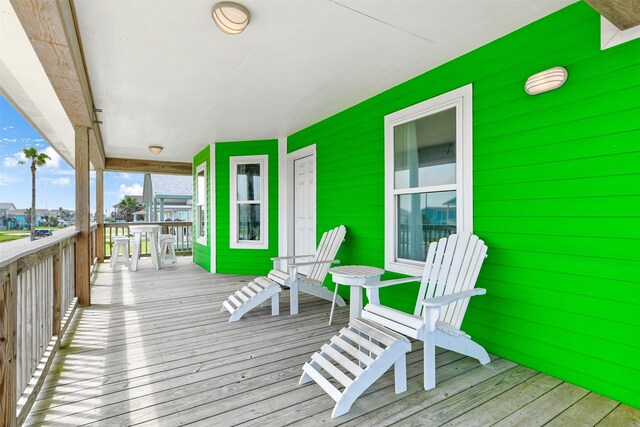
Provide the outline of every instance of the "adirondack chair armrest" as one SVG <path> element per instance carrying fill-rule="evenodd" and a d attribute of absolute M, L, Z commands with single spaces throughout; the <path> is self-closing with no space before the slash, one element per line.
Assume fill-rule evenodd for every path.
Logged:
<path fill-rule="evenodd" d="M 384 287 L 413 282 L 418 282 L 422 280 L 421 276 L 410 277 L 383 281 L 373 283 L 369 283 L 362 286 L 366 289 L 378 289 Z"/>
<path fill-rule="evenodd" d="M 273 260 L 273 269 L 276 270 L 284 270 L 282 263 L 283 261 L 290 260 L 294 260 L 304 258 L 311 258 L 315 255 L 298 255 L 296 256 L 271 257 L 272 262 Z"/>
<path fill-rule="evenodd" d="M 298 255 L 294 256 L 290 256 L 276 257 L 272 257 L 271 260 L 274 261 L 287 260 L 291 259 L 304 258 L 310 258 L 314 256 L 315 255 Z"/>
<path fill-rule="evenodd" d="M 452 294 L 435 297 L 431 298 L 421 301 L 421 304 L 427 308 L 435 308 L 445 306 L 450 304 L 458 300 L 463 299 L 469 298 L 474 296 L 486 294 L 486 289 L 480 288 L 475 288 L 469 290 Z"/>
<path fill-rule="evenodd" d="M 289 267 L 300 267 L 313 265 L 324 264 L 338 264 L 341 262 L 338 260 L 328 260 L 324 261 L 319 261 L 303 262 L 299 263 L 289 264 Z"/>

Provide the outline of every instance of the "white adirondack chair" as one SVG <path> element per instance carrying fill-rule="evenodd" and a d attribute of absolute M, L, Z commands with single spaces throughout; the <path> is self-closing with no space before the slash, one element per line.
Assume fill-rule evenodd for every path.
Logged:
<path fill-rule="evenodd" d="M 237 321 L 247 312 L 271 299 L 272 309 L 272 315 L 279 315 L 279 294 L 284 286 L 290 288 L 290 311 L 292 315 L 298 313 L 298 292 L 304 292 L 333 302 L 334 294 L 322 285 L 331 265 L 339 263 L 335 257 L 346 235 L 346 229 L 343 225 L 325 232 L 322 236 L 315 255 L 308 255 L 272 258 L 275 267 L 268 273 L 267 277 L 259 277 L 232 295 L 223 303 L 222 310 L 227 310 L 231 314 L 229 322 Z M 299 267 L 309 267 L 308 274 L 303 274 L 298 272 Z M 339 295 L 335 302 L 341 306 L 347 305 Z M 283 267 L 283 260 L 289 262 L 285 271 Z M 305 259 L 310 261 L 298 262 Z"/>
<path fill-rule="evenodd" d="M 414 277 L 385 281 L 365 286 L 371 303 L 364 307 L 362 314 L 363 318 L 414 339 L 424 341 L 424 389 L 428 390 L 435 387 L 435 350 L 436 346 L 475 358 L 483 365 L 490 362 L 489 356 L 483 347 L 471 340 L 471 337 L 459 329 L 463 320 L 470 297 L 485 294 L 486 289 L 474 288 L 482 264 L 486 256 L 487 246 L 476 236 L 469 233 L 462 233 L 451 235 L 429 245 L 424 271 L 422 277 Z M 417 303 L 413 315 L 402 312 L 379 304 L 378 289 L 383 287 L 421 280 Z"/>

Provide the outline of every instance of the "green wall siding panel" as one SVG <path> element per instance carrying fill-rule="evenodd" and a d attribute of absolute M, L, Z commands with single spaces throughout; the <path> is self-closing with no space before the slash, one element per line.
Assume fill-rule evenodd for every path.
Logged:
<path fill-rule="evenodd" d="M 248 141 L 216 143 L 215 163 L 216 183 L 216 256 L 217 260 L 216 271 L 219 273 L 264 275 L 274 267 L 270 258 L 278 255 L 278 140 L 264 140 L 262 141 Z M 268 155 L 268 249 L 242 249 L 230 248 L 230 157 L 237 156 L 252 156 L 254 155 Z"/>
<path fill-rule="evenodd" d="M 317 154 L 317 233 L 344 223 L 348 233 L 339 257 L 344 264 L 384 265 L 384 115 L 473 82 L 474 88 L 474 231 L 487 242 L 490 252 L 478 282 L 489 294 L 472 300 L 463 327 L 491 352 L 638 407 L 640 403 L 640 327 L 637 314 L 640 310 L 640 142 L 640 39 L 600 51 L 600 16 L 582 1 L 300 131 L 288 137 L 288 152 L 316 143 Z M 526 96 L 523 86 L 527 76 L 560 64 L 570 72 L 567 83 L 558 90 L 536 96 Z M 407 311 L 413 310 L 417 285 L 408 284 L 381 293 L 382 302 Z"/>
<path fill-rule="evenodd" d="M 207 246 L 203 245 L 196 242 L 196 217 L 195 204 L 194 202 L 193 223 L 193 247 L 193 261 L 210 272 L 211 270 L 211 239 L 210 226 L 211 222 L 210 201 L 211 194 L 210 189 L 211 166 L 210 155 L 210 147 L 206 146 L 205 148 L 194 156 L 193 163 L 194 176 L 193 195 L 197 194 L 196 189 L 196 178 L 195 171 L 198 166 L 204 162 L 207 162 L 206 170 L 207 182 L 207 224 L 209 224 L 207 231 Z"/>

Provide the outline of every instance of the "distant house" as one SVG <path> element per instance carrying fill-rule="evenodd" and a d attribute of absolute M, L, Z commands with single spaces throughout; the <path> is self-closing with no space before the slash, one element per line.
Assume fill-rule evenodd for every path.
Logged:
<path fill-rule="evenodd" d="M 17 209 L 16 208 L 7 210 L 8 228 L 23 228 L 27 227 L 29 223 L 25 210 L 29 208 Z M 36 209 L 35 216 L 35 225 L 40 226 L 42 222 L 48 220 L 49 213 L 48 209 Z"/>
<path fill-rule="evenodd" d="M 14 204 L 12 203 L 0 203 L 0 216 L 2 215 L 6 215 L 8 210 L 15 210 L 16 208 Z"/>
<path fill-rule="evenodd" d="M 124 216 L 120 211 L 119 204 L 119 203 L 112 206 L 116 218 L 120 218 Z M 124 198 L 131 198 L 135 199 L 138 203 L 143 204 L 144 204 L 142 195 L 125 195 Z M 145 220 L 144 215 L 140 215 L 139 216 L 140 212 L 144 213 L 144 211 L 134 212 L 134 221 L 143 221 Z"/>
<path fill-rule="evenodd" d="M 151 174 L 145 174 L 142 199 L 146 209 L 146 217 L 148 221 L 164 221 L 173 220 L 192 221 L 192 203 L 193 181 L 192 177 L 188 176 L 182 176 Z"/>
<path fill-rule="evenodd" d="M 0 230 L 7 230 L 10 226 L 11 219 L 9 215 L 9 211 L 17 209 L 13 203 L 0 203 Z"/>

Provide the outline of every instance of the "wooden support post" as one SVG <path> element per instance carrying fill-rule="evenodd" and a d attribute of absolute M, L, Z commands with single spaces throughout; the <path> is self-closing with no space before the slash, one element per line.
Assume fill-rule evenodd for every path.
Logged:
<path fill-rule="evenodd" d="M 104 236 L 104 171 L 100 169 L 96 169 L 96 222 L 98 223 L 98 227 L 96 233 L 97 258 L 100 263 L 104 262 L 105 251 Z"/>
<path fill-rule="evenodd" d="M 76 230 L 80 232 L 77 237 L 75 266 L 76 274 L 76 294 L 78 298 L 78 304 L 81 306 L 89 306 L 91 303 L 90 292 L 90 272 L 91 268 L 90 251 L 90 186 L 89 163 L 89 129 L 81 126 L 74 126 L 75 132 L 75 150 L 76 196 Z"/>
<path fill-rule="evenodd" d="M 160 208 L 159 219 L 160 221 L 164 221 L 164 200 L 162 197 L 160 200 Z"/>
<path fill-rule="evenodd" d="M 53 290 L 52 335 L 55 336 L 59 336 L 61 328 L 61 293 L 62 271 L 60 267 L 60 262 L 62 249 L 62 245 L 59 245 L 59 248 L 53 257 Z"/>
<path fill-rule="evenodd" d="M 0 293 L 0 415 L 0 424 L 4 426 L 15 427 L 17 422 L 16 404 L 17 394 L 16 386 L 17 382 L 16 361 L 16 341 L 17 305 L 16 301 L 17 293 L 17 262 L 13 262 L 10 266 L 10 271 L 9 280 L 3 284 Z"/>

